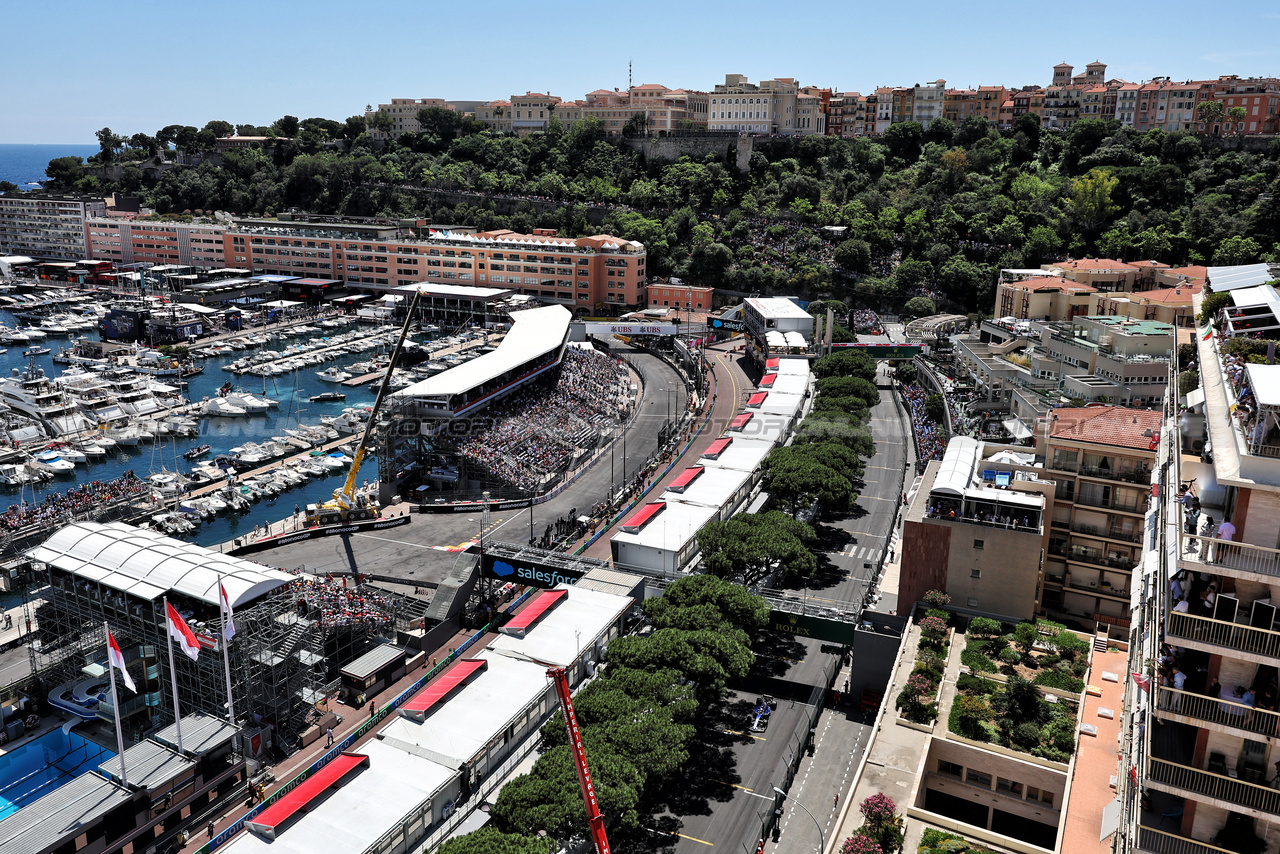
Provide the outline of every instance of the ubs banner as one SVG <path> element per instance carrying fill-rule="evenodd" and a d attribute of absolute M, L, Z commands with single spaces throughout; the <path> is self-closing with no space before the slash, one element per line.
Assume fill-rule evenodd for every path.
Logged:
<path fill-rule="evenodd" d="M 506 582 L 541 588 L 552 588 L 563 583 L 574 584 L 586 573 L 547 565 L 538 562 L 526 561 L 484 554 L 480 568 L 482 576 L 496 579 Z"/>
<path fill-rule="evenodd" d="M 585 323 L 585 330 L 588 335 L 602 334 L 607 335 L 676 335 L 677 327 L 673 324 L 614 323 Z"/>

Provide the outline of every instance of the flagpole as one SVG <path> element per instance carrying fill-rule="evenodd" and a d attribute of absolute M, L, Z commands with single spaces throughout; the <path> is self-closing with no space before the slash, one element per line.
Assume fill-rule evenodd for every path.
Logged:
<path fill-rule="evenodd" d="M 181 730 L 178 691 L 174 661 L 172 632 L 170 628 L 171 624 L 168 611 L 169 607 L 167 596 L 163 600 L 164 605 L 166 628 L 165 632 L 170 666 L 172 690 L 175 710 L 175 723 L 178 748 L 180 753 L 184 752 Z"/>
<path fill-rule="evenodd" d="M 110 675 L 110 680 L 112 703 L 114 714 L 119 755 L 122 785 L 127 788 L 127 775 L 124 752 L 125 752 L 116 685 L 115 668 L 111 661 L 110 648 L 111 638 L 108 624 L 104 620 L 104 632 L 106 633 L 108 649 L 108 668 Z"/>
<path fill-rule="evenodd" d="M 228 617 L 225 613 L 222 620 L 222 638 L 221 642 L 223 647 L 224 666 L 228 693 L 227 699 L 228 715 L 229 723 L 235 725 L 231 672 L 229 661 L 229 645 L 230 641 L 226 636 L 226 629 Z"/>

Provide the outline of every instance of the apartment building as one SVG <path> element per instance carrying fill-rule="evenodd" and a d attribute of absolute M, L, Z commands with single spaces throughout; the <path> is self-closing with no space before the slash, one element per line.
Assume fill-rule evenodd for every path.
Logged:
<path fill-rule="evenodd" d="M 825 129 L 826 135 L 844 138 L 857 138 L 872 132 L 868 127 L 867 116 L 869 103 L 872 107 L 872 113 L 874 117 L 874 95 L 870 99 L 856 92 L 833 93 L 829 100 Z"/>
<path fill-rule="evenodd" d="M 1022 319 L 1061 321 L 1088 313 L 1089 296 L 1098 290 L 1087 284 L 1036 270 L 1005 269 L 1001 271 L 996 287 L 995 316 Z"/>
<path fill-rule="evenodd" d="M 933 120 L 943 116 L 946 93 L 946 81 L 941 79 L 925 84 L 916 84 L 913 88 L 911 103 L 910 120 L 920 123 L 926 131 Z"/>
<path fill-rule="evenodd" d="M 878 87 L 872 95 L 868 96 L 868 120 L 872 128 L 871 132 L 876 135 L 883 135 L 893 121 L 894 99 L 895 88 L 889 87 Z"/>
<path fill-rule="evenodd" d="M 1087 64 L 1085 74 L 1073 75 L 1073 66 L 1065 62 L 1054 66 L 1052 84 L 1045 89 L 1043 125 L 1047 127 L 1068 128 L 1082 117 L 1085 91 L 1106 86 L 1106 64 L 1097 61 Z"/>
<path fill-rule="evenodd" d="M 477 119 L 487 125 L 490 130 L 499 133 L 512 133 L 512 115 L 511 102 L 503 100 L 494 100 L 481 105 L 477 109 L 475 114 Z"/>
<path fill-rule="evenodd" d="M 800 87 L 793 78 L 780 78 L 751 84 L 745 75 L 727 73 L 724 84 L 717 84 L 708 96 L 709 106 L 707 124 L 708 130 L 773 135 L 807 135 L 824 133 L 825 126 L 821 112 L 821 97 L 817 89 Z"/>
<path fill-rule="evenodd" d="M 1130 661 L 1134 676 L 1127 684 L 1124 755 L 1131 770 L 1118 781 L 1125 849 L 1161 854 L 1275 851 L 1280 842 L 1280 793 L 1274 780 L 1280 755 L 1277 673 L 1280 669 L 1280 634 L 1275 620 L 1280 578 L 1280 444 L 1274 424 L 1280 409 L 1280 365 L 1246 362 L 1227 345 L 1262 355 L 1277 335 L 1275 322 L 1247 331 L 1238 342 L 1224 314 L 1217 317 L 1218 329 L 1196 337 L 1201 386 L 1185 400 L 1189 408 L 1167 424 L 1159 462 L 1169 468 L 1161 483 L 1161 515 L 1150 534 L 1152 562 L 1147 586 L 1134 612 L 1140 620 Z M 1178 484 L 1192 482 L 1199 509 L 1178 502 Z M 1214 536 L 1208 521 L 1225 526 Z M 1280 297 L 1272 291 L 1266 301 L 1275 304 Z"/>
<path fill-rule="evenodd" d="M 1181 328 L 1191 328 L 1194 324 L 1192 305 L 1193 296 L 1202 290 L 1203 284 L 1181 284 L 1135 293 L 1098 293 L 1090 295 L 1088 315 L 1122 316 L 1135 320 L 1156 321 Z"/>
<path fill-rule="evenodd" d="M 397 138 L 407 132 L 417 133 L 420 129 L 417 117 L 419 110 L 434 107 L 454 111 L 454 106 L 443 98 L 393 98 L 389 104 L 380 104 L 376 110 L 367 109 L 365 113 L 366 120 L 370 120 L 369 132 L 371 136 L 383 138 Z M 393 125 L 390 131 L 385 133 L 374 129 L 371 120 L 377 115 L 385 115 L 392 119 Z"/>
<path fill-rule="evenodd" d="M 1213 98 L 1223 103 L 1224 111 L 1222 126 L 1211 129 L 1216 133 L 1241 134 L 1276 133 L 1280 126 L 1280 78 L 1256 78 L 1242 79 L 1233 75 L 1221 78 L 1205 90 L 1211 93 Z M 1245 116 L 1236 122 L 1232 122 L 1226 112 L 1236 107 L 1245 109 Z"/>
<path fill-rule="evenodd" d="M 619 137 L 633 116 L 640 115 L 644 117 L 646 134 L 664 135 L 687 126 L 706 129 L 709 100 L 707 93 L 680 89 L 672 89 L 660 84 L 644 84 L 625 90 L 599 89 L 586 95 L 581 107 L 581 117 L 599 119 L 607 135 Z"/>
<path fill-rule="evenodd" d="M 1022 114 L 1031 113 L 1043 124 L 1044 114 L 1045 91 L 1037 86 L 1024 87 L 1012 95 L 1012 103 L 1011 118 L 1015 119 Z"/>
<path fill-rule="evenodd" d="M 1077 408 L 1064 407 L 1051 410 L 1036 428 L 1044 440 L 1043 456 L 1046 475 L 1056 483 L 1052 506 L 1043 603 L 1045 610 L 1056 618 L 1104 625 L 1112 636 L 1124 639 L 1130 630 L 1129 604 L 1134 582 L 1133 573 L 1142 561 L 1144 517 L 1150 506 L 1150 484 L 1163 417 L 1162 411 L 1111 406 L 1093 406 Z"/>
<path fill-rule="evenodd" d="M 107 200 L 101 197 L 83 195 L 32 192 L 0 195 L 0 255 L 29 256 L 37 260 L 52 260 L 73 261 L 90 257 L 85 222 L 92 218 L 105 218 L 107 214 Z"/>
<path fill-rule="evenodd" d="M 1049 534 L 1045 511 L 1051 508 L 1055 487 L 1037 468 L 991 458 L 983 442 L 967 437 L 955 437 L 949 442 L 942 461 L 929 461 L 915 494 L 904 515 L 898 600 L 903 605 L 920 600 L 930 588 L 947 591 L 957 607 L 1014 621 L 1031 618 L 1040 611 L 1045 551 Z"/>
<path fill-rule="evenodd" d="M 648 302 L 650 308 L 671 307 L 692 311 L 705 311 L 712 308 L 715 289 L 711 287 L 698 287 L 677 280 L 669 282 L 649 284 L 647 288 Z"/>
<path fill-rule="evenodd" d="M 225 225 L 207 222 L 149 221 L 91 218 L 85 224 L 85 233 L 89 248 L 89 259 L 110 261 L 118 265 L 138 263 L 160 265 L 176 264 L 206 269 L 226 268 L 224 245 Z"/>
<path fill-rule="evenodd" d="M 1061 393 L 1078 400 L 1117 403 L 1125 405 L 1156 407 L 1163 405 L 1167 386 L 1171 359 L 1176 347 L 1175 326 L 1157 321 L 1136 320 L 1123 316 L 1082 316 L 1068 322 L 1039 323 L 1040 341 L 1031 354 L 1031 369 L 1036 378 L 1056 381 Z"/>
<path fill-rule="evenodd" d="M 501 288 L 568 306 L 578 314 L 617 313 L 647 306 L 644 244 L 607 235 L 563 239 L 548 229 L 529 236 L 506 230 L 472 233 L 461 230 L 435 230 L 420 222 L 413 226 L 418 236 L 408 236 L 395 226 L 349 222 L 287 222 L 272 220 L 240 220 L 224 234 L 225 267 L 249 267 L 256 273 L 344 280 L 350 286 L 402 286 L 420 282 Z"/>
<path fill-rule="evenodd" d="M 562 99 L 545 93 L 527 92 L 523 95 L 514 95 L 510 97 L 511 128 L 518 135 L 523 136 L 531 133 L 545 131 L 549 125 L 551 115 L 555 113 Z"/>

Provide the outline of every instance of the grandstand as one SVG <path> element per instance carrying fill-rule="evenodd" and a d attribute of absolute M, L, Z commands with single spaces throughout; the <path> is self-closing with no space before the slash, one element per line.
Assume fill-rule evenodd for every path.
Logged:
<path fill-rule="evenodd" d="M 315 776 L 248 822 L 248 830 L 221 848 L 231 854 L 310 854 L 316 850 L 363 851 L 372 854 L 433 849 L 462 825 L 473 827 L 472 808 L 485 801 L 538 743 L 538 729 L 559 706 L 546 666 L 564 666 L 572 686 L 593 672 L 608 643 L 620 635 L 633 599 L 582 587 L 563 587 L 537 592 L 502 626 L 503 636 L 454 663 L 397 706 L 397 714 L 380 727 L 375 739 L 336 755 Z M 323 797 L 324 809 L 311 808 Z"/>

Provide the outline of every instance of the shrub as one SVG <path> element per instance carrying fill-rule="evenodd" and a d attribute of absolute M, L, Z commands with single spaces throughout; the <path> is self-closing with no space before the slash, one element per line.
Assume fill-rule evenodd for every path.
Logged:
<path fill-rule="evenodd" d="M 942 609 L 951 601 L 951 597 L 946 593 L 942 591 L 934 589 L 926 592 L 923 597 L 926 604 L 932 608 Z"/>
<path fill-rule="evenodd" d="M 1083 680 L 1055 669 L 1050 669 L 1039 672 L 1033 680 L 1034 684 L 1081 694 L 1085 687 Z"/>
<path fill-rule="evenodd" d="M 982 653 L 975 649 L 965 649 L 961 654 L 961 663 L 965 666 L 969 668 L 972 673 L 992 673 L 996 672 L 998 668 L 992 660 Z"/>
<path fill-rule="evenodd" d="M 1002 633 L 1002 624 L 997 620 L 987 617 L 976 617 L 970 621 L 968 628 L 968 633 L 984 636 L 994 636 Z"/>
<path fill-rule="evenodd" d="M 1023 749 L 1031 749 L 1040 746 L 1041 731 L 1039 726 L 1031 722 L 1025 722 L 1015 726 L 1010 734 L 1010 740 L 1017 746 Z"/>
<path fill-rule="evenodd" d="M 999 652 L 998 658 L 1002 663 L 1011 667 L 1018 664 L 1022 659 L 1022 655 L 1018 650 L 1011 648 L 1005 648 Z"/>
<path fill-rule="evenodd" d="M 896 802 L 886 795 L 878 793 L 863 800 L 858 808 L 868 824 L 879 826 L 896 818 Z"/>
<path fill-rule="evenodd" d="M 859 833 L 845 840 L 840 849 L 841 854 L 884 854 L 883 850 L 878 843 L 862 833 Z"/>
<path fill-rule="evenodd" d="M 1075 743 L 1075 718 L 1068 718 L 1064 716 L 1056 718 L 1042 728 L 1041 736 L 1047 747 L 1051 747 L 1065 754 L 1069 754 L 1074 751 Z"/>
<path fill-rule="evenodd" d="M 1055 647 L 1062 658 L 1074 661 L 1082 655 L 1087 656 L 1091 645 L 1084 639 L 1072 632 L 1064 630 L 1056 633 L 1053 637 Z"/>
<path fill-rule="evenodd" d="M 959 692 L 983 696 L 990 695 L 999 689 L 999 683 L 994 681 L 969 674 L 961 674 L 956 681 L 956 685 Z"/>
<path fill-rule="evenodd" d="M 945 621 L 933 616 L 926 616 L 920 620 L 918 625 L 921 629 L 923 640 L 934 645 L 939 645 L 946 638 L 947 626 Z"/>
<path fill-rule="evenodd" d="M 974 740 L 989 741 L 989 735 L 986 725 L 992 717 L 992 710 L 983 697 L 959 695 L 954 700 L 948 723 L 950 729 L 957 734 Z"/>
<path fill-rule="evenodd" d="M 1020 623 L 1015 628 L 1011 638 L 1012 643 L 1022 649 L 1025 655 L 1029 655 L 1035 643 L 1042 639 L 1035 624 L 1031 623 Z"/>
<path fill-rule="evenodd" d="M 935 617 L 941 620 L 945 623 L 950 624 L 950 613 L 944 610 L 933 608 L 931 608 L 926 611 L 926 617 Z"/>
<path fill-rule="evenodd" d="M 1067 764 L 1070 760 L 1069 754 L 1053 747 L 1038 747 L 1031 750 L 1032 755 L 1051 761 Z"/>

